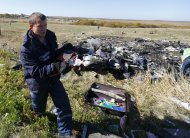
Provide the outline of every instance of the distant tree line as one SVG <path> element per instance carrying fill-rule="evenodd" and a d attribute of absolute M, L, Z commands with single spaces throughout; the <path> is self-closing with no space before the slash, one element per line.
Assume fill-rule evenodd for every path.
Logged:
<path fill-rule="evenodd" d="M 70 24 L 75 25 L 82 25 L 97 26 L 109 27 L 116 28 L 190 28 L 190 26 L 178 26 L 166 24 L 157 25 L 153 24 L 148 24 L 140 23 L 136 22 L 138 23 L 125 22 L 107 21 L 93 20 L 85 19 L 81 19 L 76 22 Z"/>
<path fill-rule="evenodd" d="M 20 18 L 22 14 L 21 15 L 17 14 L 10 14 L 6 13 L 4 14 L 0 14 L 0 18 Z"/>

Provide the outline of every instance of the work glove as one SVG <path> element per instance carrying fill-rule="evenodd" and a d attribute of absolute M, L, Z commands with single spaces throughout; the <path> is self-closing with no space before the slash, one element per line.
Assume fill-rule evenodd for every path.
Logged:
<path fill-rule="evenodd" d="M 68 66 L 73 66 L 73 65 L 75 62 L 76 57 L 76 53 L 64 53 L 63 55 L 58 57 L 57 60 L 60 61 L 65 61 Z"/>
<path fill-rule="evenodd" d="M 73 66 L 78 66 L 78 67 L 82 65 L 83 63 L 83 61 L 81 60 L 82 59 L 76 58 L 74 62 Z"/>
<path fill-rule="evenodd" d="M 60 48 L 56 50 L 55 55 L 57 57 L 61 55 L 63 55 L 63 53 L 64 53 L 68 52 L 66 53 L 70 52 L 75 51 L 75 47 L 70 43 L 66 43 L 62 44 L 62 48 L 61 46 Z"/>
<path fill-rule="evenodd" d="M 56 68 L 59 73 L 60 73 L 67 67 L 67 63 L 64 61 L 59 61 L 57 62 L 53 62 L 52 65 Z"/>

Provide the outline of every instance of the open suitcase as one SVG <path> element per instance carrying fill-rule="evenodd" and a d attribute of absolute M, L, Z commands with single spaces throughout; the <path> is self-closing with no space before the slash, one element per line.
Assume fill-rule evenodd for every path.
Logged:
<path fill-rule="evenodd" d="M 120 133 L 123 137 L 125 137 L 127 124 L 128 124 L 129 116 L 130 100 L 129 102 L 130 96 L 126 90 L 108 85 L 97 83 L 93 83 L 86 93 L 85 94 L 85 102 L 90 105 L 93 106 L 101 108 L 104 111 L 109 114 L 118 116 L 119 117 L 120 117 L 119 125 L 119 129 Z"/>
<path fill-rule="evenodd" d="M 108 85 L 97 83 L 93 83 L 89 89 L 85 94 L 85 102 L 90 105 L 94 106 L 99 107 L 104 111 L 110 114 L 115 115 L 121 117 L 125 115 L 129 112 L 129 98 L 128 94 L 124 89 L 118 88 Z"/>

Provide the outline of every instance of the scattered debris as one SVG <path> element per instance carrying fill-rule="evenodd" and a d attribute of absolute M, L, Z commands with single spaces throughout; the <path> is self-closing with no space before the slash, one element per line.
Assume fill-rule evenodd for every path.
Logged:
<path fill-rule="evenodd" d="M 190 111 L 190 103 L 188 103 L 181 101 L 178 99 L 174 97 L 169 97 L 169 99 L 178 105 L 184 108 L 185 108 L 185 109 Z"/>
<path fill-rule="evenodd" d="M 185 123 L 190 124 L 190 117 L 186 116 L 182 114 L 178 113 L 179 116 Z"/>
<path fill-rule="evenodd" d="M 78 56 L 75 61 L 73 66 L 82 66 L 81 71 L 90 70 L 96 71 L 99 73 L 106 70 L 113 74 L 117 79 L 126 79 L 131 77 L 140 71 L 140 72 L 144 72 L 148 70 L 152 75 L 152 80 L 159 80 L 162 76 L 156 74 L 163 74 L 158 72 L 163 68 L 164 68 L 166 72 L 170 71 L 172 67 L 175 67 L 178 72 L 180 71 L 180 56 L 180 50 L 184 48 L 189 47 L 189 45 L 174 41 L 160 40 L 155 41 L 148 39 L 137 38 L 133 41 L 126 41 L 119 37 L 99 37 L 95 38 L 90 38 L 85 41 L 81 42 L 75 46 Z M 179 54 L 177 57 L 176 54 L 177 53 Z"/>
<path fill-rule="evenodd" d="M 114 37 L 102 36 L 100 37 L 92 37 L 84 41 L 79 43 L 74 46 L 70 45 L 72 50 L 77 53 L 77 57 L 75 61 L 72 61 L 73 65 L 77 71 L 77 73 L 79 76 L 81 71 L 94 71 L 97 73 L 104 74 L 109 72 L 113 74 L 116 79 L 126 79 L 130 78 L 139 72 L 143 73 L 147 71 L 151 72 L 152 78 L 150 79 L 154 81 L 157 80 L 161 80 L 163 72 L 171 72 L 172 68 L 174 67 L 176 71 L 176 74 L 179 73 L 181 64 L 180 55 L 180 50 L 186 48 L 190 46 L 188 44 L 184 44 L 179 41 L 158 40 L 154 40 L 139 38 L 135 38 L 137 39 L 131 41 L 127 41 L 120 37 Z M 13 68 L 15 70 L 19 69 L 23 66 L 17 63 Z M 60 47 L 63 47 L 65 43 L 60 43 Z M 67 50 L 63 48 L 62 52 L 64 53 Z M 11 49 L 8 51 L 17 52 Z M 9 48 L 3 45 L 2 47 Z"/>
<path fill-rule="evenodd" d="M 190 130 L 182 129 L 174 129 L 162 128 L 164 129 L 160 129 L 157 134 L 158 134 L 159 137 L 166 138 L 189 138 L 190 134 Z"/>
<path fill-rule="evenodd" d="M 4 65 L 5 64 L 0 64 L 0 68 L 2 68 Z"/>
<path fill-rule="evenodd" d="M 116 131 L 116 130 L 113 131 L 108 128 L 108 130 L 104 130 L 96 125 L 90 124 L 88 124 L 87 131 L 87 137 L 90 138 L 123 138 L 117 134 L 113 133 L 115 134 L 112 133 Z M 126 137 L 124 138 L 128 138 L 130 137 Z M 114 124 L 113 128 L 115 126 L 116 127 Z"/>
<path fill-rule="evenodd" d="M 113 134 L 107 133 L 109 134 L 103 134 L 96 132 L 97 133 L 93 133 L 89 134 L 88 138 L 123 138 L 121 137 Z M 126 137 L 124 138 L 129 138 L 127 137 Z"/>
<path fill-rule="evenodd" d="M 51 113 L 57 116 L 57 108 L 54 106 L 53 105 L 50 111 Z"/>

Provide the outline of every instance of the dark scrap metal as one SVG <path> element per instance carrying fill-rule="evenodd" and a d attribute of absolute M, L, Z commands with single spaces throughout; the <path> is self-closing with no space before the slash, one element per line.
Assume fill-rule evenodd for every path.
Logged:
<path fill-rule="evenodd" d="M 102 73 L 108 72 L 112 73 L 117 79 L 123 79 L 131 77 L 140 71 L 141 72 L 150 71 L 155 76 L 160 69 L 163 68 L 168 72 L 170 72 L 174 66 L 178 73 L 180 70 L 180 56 L 176 57 L 173 53 L 180 53 L 180 50 L 188 46 L 188 44 L 184 44 L 179 42 L 172 41 L 162 40 L 155 41 L 146 39 L 138 38 L 132 41 L 126 41 L 121 38 L 117 37 L 100 37 L 98 38 L 90 38 L 83 42 L 81 42 L 74 47 L 74 51 L 78 54 L 78 57 L 81 61 L 81 71 L 95 71 L 99 73 L 104 72 Z M 88 65 L 84 65 L 83 62 L 87 62 L 84 57 L 91 57 L 88 61 Z"/>
<path fill-rule="evenodd" d="M 133 39 L 135 40 L 128 41 L 123 38 L 119 37 L 114 37 L 103 36 L 99 37 L 92 37 L 86 40 L 87 41 L 80 42 L 74 45 L 70 43 L 62 43 L 58 46 L 60 47 L 56 52 L 56 57 L 60 56 L 64 53 L 76 53 L 77 57 L 75 61 L 71 61 L 73 66 L 65 71 L 64 70 L 63 74 L 69 72 L 72 68 L 77 74 L 81 75 L 80 71 L 94 71 L 101 74 L 105 74 L 109 72 L 113 74 L 116 79 L 125 79 L 129 78 L 133 76 L 139 72 L 144 72 L 148 71 L 152 73 L 153 78 L 157 78 L 157 73 L 164 70 L 169 73 L 174 69 L 177 75 L 180 71 L 180 64 L 181 66 L 180 57 L 180 53 L 182 53 L 183 49 L 190 46 L 187 44 L 182 43 L 179 41 L 154 40 L 139 38 Z M 21 69 L 22 65 L 17 63 L 12 69 L 18 70 L 16 69 Z M 15 53 L 12 49 L 11 51 Z"/>

